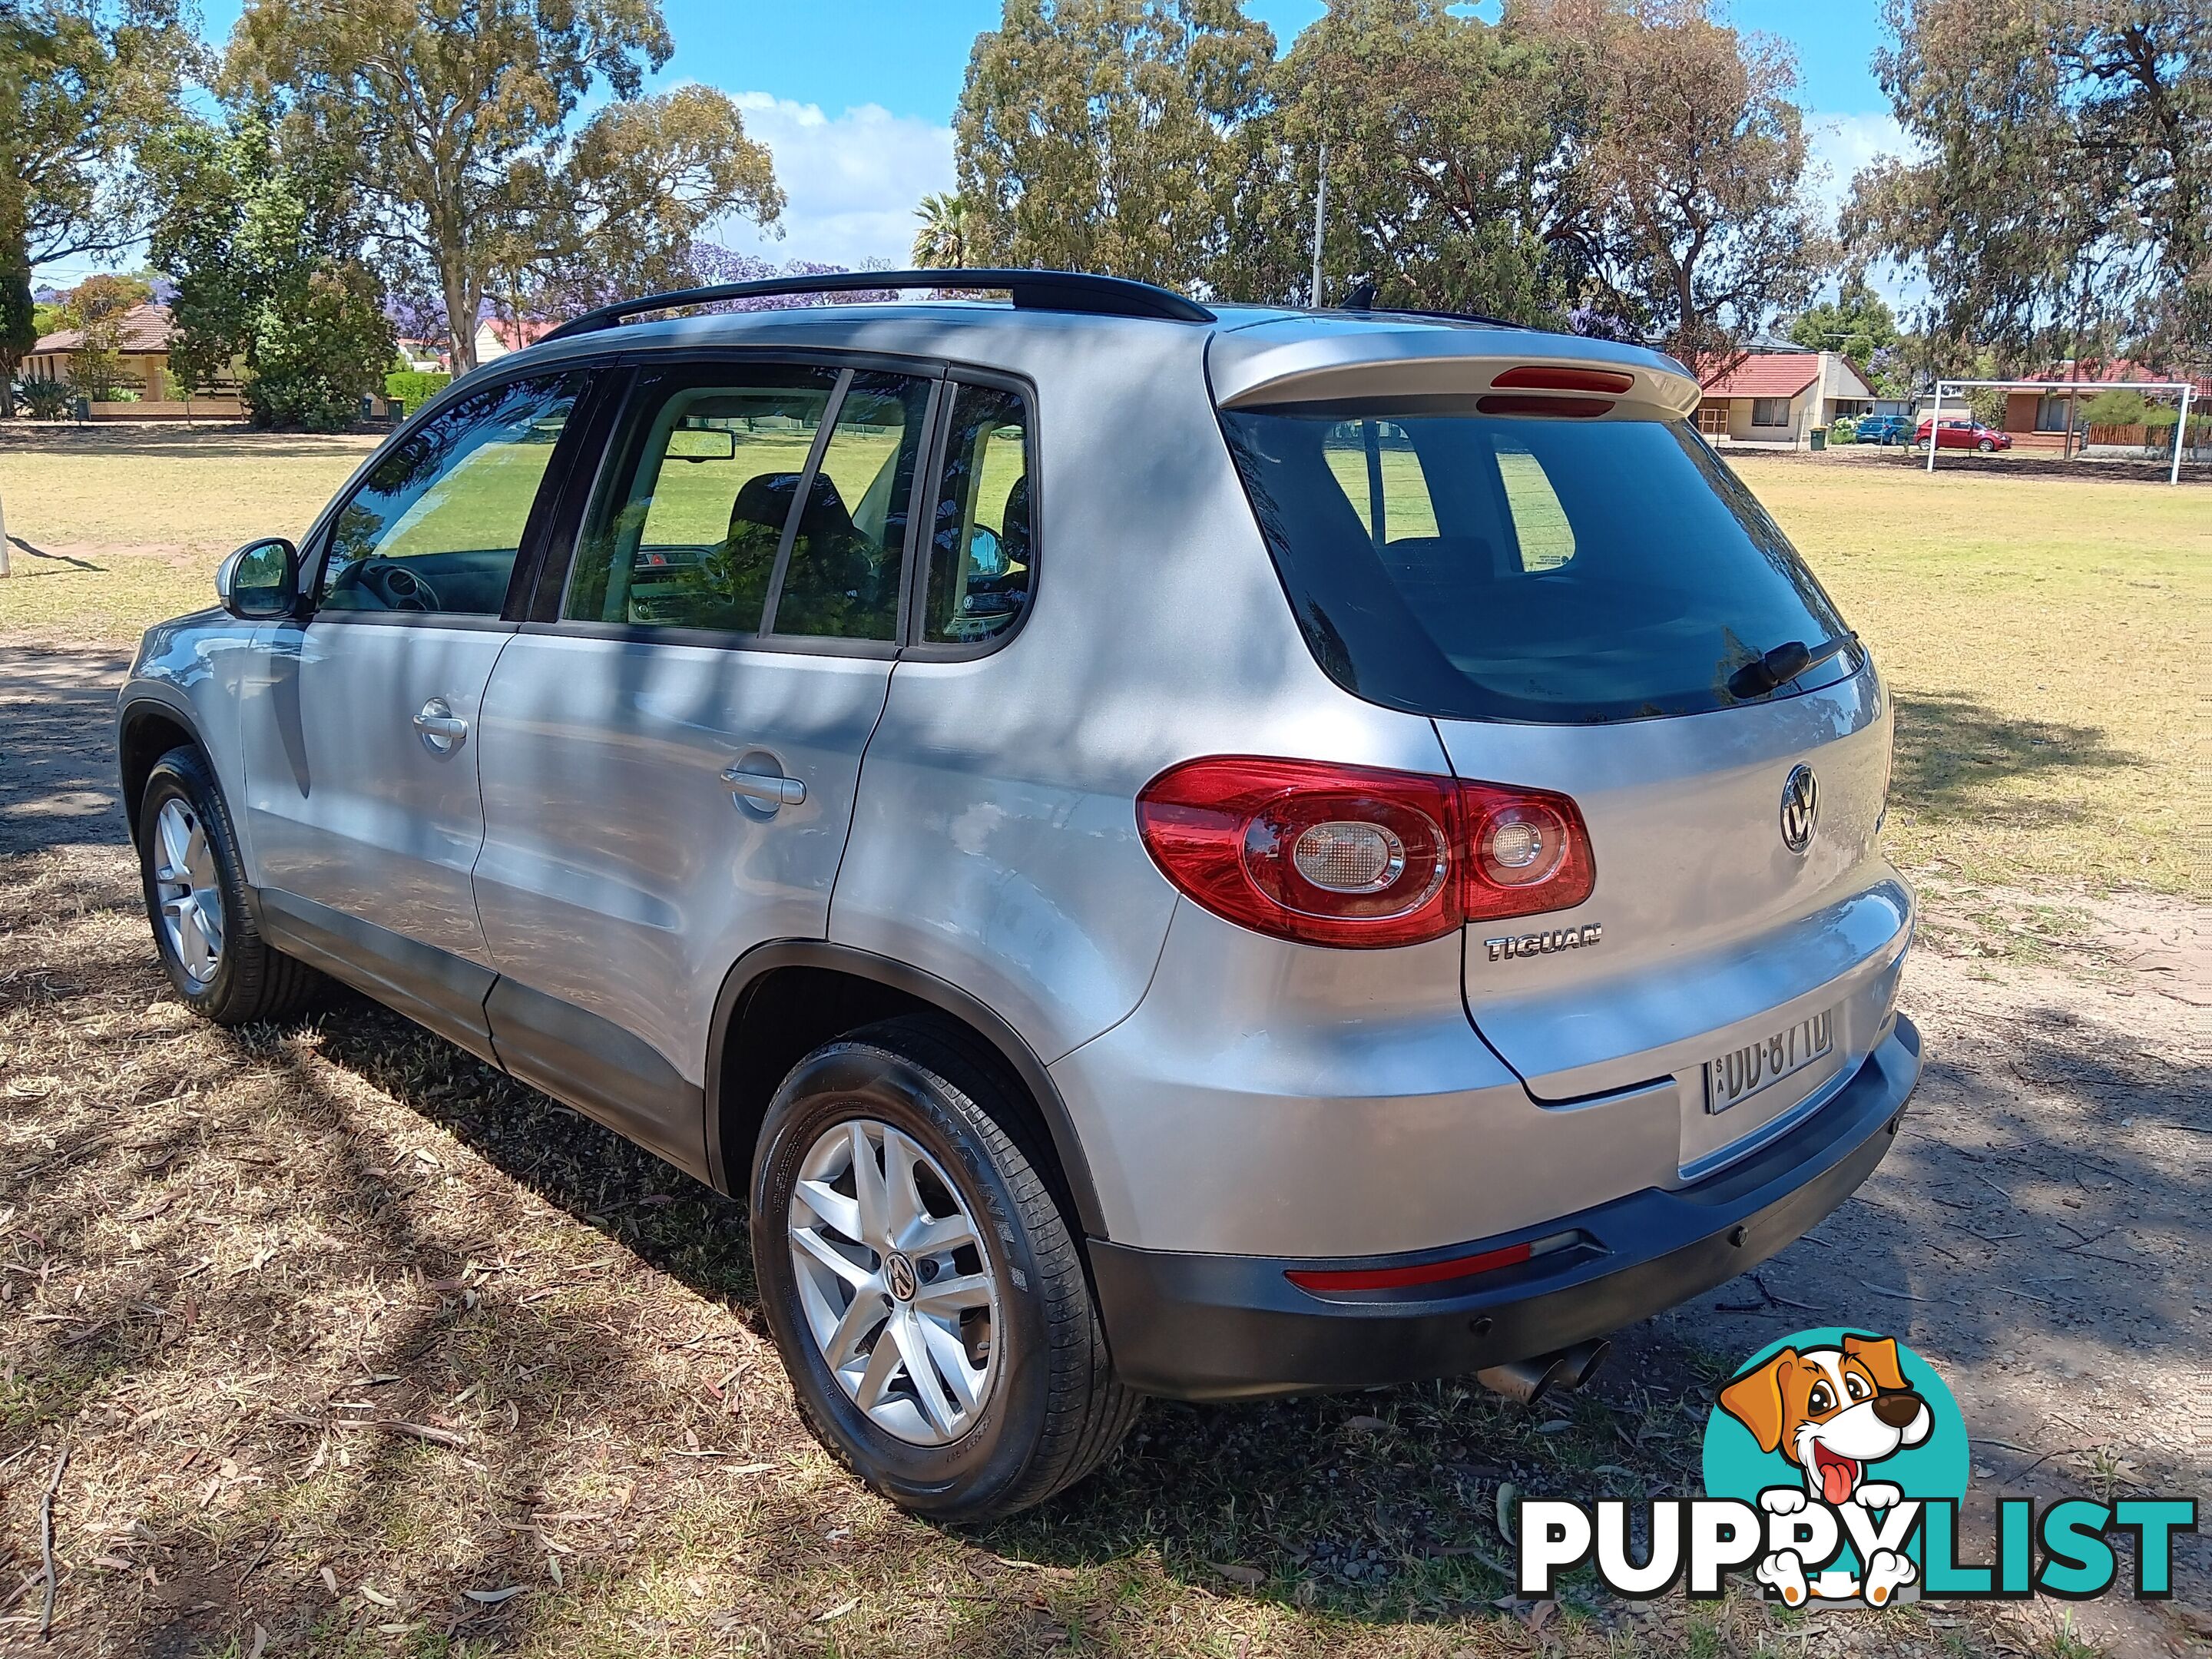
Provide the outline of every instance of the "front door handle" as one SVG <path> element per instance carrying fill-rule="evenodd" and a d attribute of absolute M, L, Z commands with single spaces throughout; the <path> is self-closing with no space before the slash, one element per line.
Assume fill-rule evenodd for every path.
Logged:
<path fill-rule="evenodd" d="M 467 721 L 453 714 L 450 705 L 443 697 L 432 697 L 413 718 L 412 722 L 425 745 L 435 755 L 451 754 L 460 746 L 469 730 Z"/>
<path fill-rule="evenodd" d="M 734 765 L 721 773 L 721 779 L 734 795 L 773 807 L 801 805 L 806 799 L 806 789 L 802 781 L 782 775 L 749 770 Z"/>

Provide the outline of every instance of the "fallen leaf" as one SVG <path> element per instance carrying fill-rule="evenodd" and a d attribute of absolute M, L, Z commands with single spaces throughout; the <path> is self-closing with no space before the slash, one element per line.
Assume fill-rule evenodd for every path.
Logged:
<path fill-rule="evenodd" d="M 1567 1431 L 1572 1427 L 1571 1420 L 1565 1419 L 1554 1419 L 1539 1425 L 1535 1432 L 1546 1435 L 1553 1435 Z"/>
<path fill-rule="evenodd" d="M 1371 1415 L 1357 1415 L 1346 1420 L 1343 1426 L 1348 1430 L 1363 1432 L 1374 1432 L 1386 1430 L 1389 1426 L 1385 1420 Z"/>
<path fill-rule="evenodd" d="M 822 1623 L 830 1622 L 849 1613 L 860 1604 L 860 1597 L 855 1596 L 815 1617 L 812 1622 Z"/>
<path fill-rule="evenodd" d="M 1259 1569 L 1238 1564 L 1224 1564 L 1210 1562 L 1206 1565 L 1216 1574 L 1227 1580 L 1248 1587 L 1256 1587 L 1267 1582 L 1267 1574 Z"/>
<path fill-rule="evenodd" d="M 523 1592 L 525 1586 L 514 1585 L 495 1590 L 465 1590 L 461 1593 L 470 1600 L 483 1605 L 495 1605 L 502 1603 Z"/>
<path fill-rule="evenodd" d="M 398 1606 L 396 1599 L 385 1595 L 365 1581 L 359 1587 L 360 1594 L 367 1600 L 380 1607 L 392 1607 Z"/>
<path fill-rule="evenodd" d="M 1518 1506 L 1522 1493 L 1521 1488 L 1515 1483 L 1508 1481 L 1500 1484 L 1496 1493 L 1495 1513 L 1497 1526 L 1501 1537 L 1509 1543 L 1515 1543 Z"/>

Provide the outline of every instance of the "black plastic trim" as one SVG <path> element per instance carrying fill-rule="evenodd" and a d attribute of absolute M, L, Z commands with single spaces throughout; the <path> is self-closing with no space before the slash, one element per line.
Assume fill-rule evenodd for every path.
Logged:
<path fill-rule="evenodd" d="M 870 980 L 938 1007 L 965 1023 L 989 1041 L 1028 1089 L 1045 1121 L 1080 1224 L 1089 1236 L 1104 1232 L 1103 1214 L 1077 1131 L 1044 1063 L 1011 1025 L 987 1006 L 947 981 L 893 958 L 823 940 L 779 940 L 755 946 L 732 968 L 717 998 L 707 1059 L 705 1113 L 708 1181 L 720 1192 L 741 1194 L 750 1177 L 750 1148 L 732 1149 L 722 1145 L 721 1079 L 725 1074 L 726 1042 L 749 988 L 775 969 L 799 967 L 834 970 Z M 732 1151 L 741 1161 L 732 1167 Z"/>
<path fill-rule="evenodd" d="M 492 970 L 437 947 L 428 945 L 287 890 L 263 886 L 255 890 L 258 927 L 269 943 L 354 988 L 490 1063 L 499 1064 L 484 1014 L 484 1000 L 496 977 Z"/>
<path fill-rule="evenodd" d="M 1201 324 L 1217 321 L 1215 313 L 1171 290 L 1140 282 L 1089 273 L 1024 268 L 957 268 L 930 270 L 841 272 L 725 283 L 644 295 L 599 307 L 566 323 L 544 337 L 547 343 L 616 326 L 646 312 L 756 297 L 894 289 L 1007 289 L 1016 307 L 1136 317 Z"/>
<path fill-rule="evenodd" d="M 1506 1235 L 1406 1255 L 1356 1259 L 1303 1260 L 1149 1251 L 1091 1238 L 1089 1249 L 1103 1316 L 1121 1380 L 1140 1391 L 1193 1400 L 1231 1400 L 1387 1384 L 1461 1375 L 1603 1335 L 1728 1281 L 1791 1243 L 1850 1196 L 1885 1155 L 1920 1073 L 1920 1037 L 1903 1017 L 1837 1097 L 1764 1151 L 1687 1188 L 1651 1188 Z M 1291 1284 L 1288 1271 L 1425 1265 L 1571 1231 L 1588 1240 L 1503 1271 L 1413 1291 L 1316 1295 Z"/>

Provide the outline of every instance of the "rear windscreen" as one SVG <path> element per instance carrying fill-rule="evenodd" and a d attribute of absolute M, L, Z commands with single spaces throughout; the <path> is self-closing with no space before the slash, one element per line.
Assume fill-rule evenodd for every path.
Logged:
<path fill-rule="evenodd" d="M 1845 633 L 1845 625 L 1778 526 L 1724 464 L 1683 423 L 1352 411 L 1333 404 L 1328 411 L 1224 412 L 1223 420 L 1253 506 L 1310 645 L 1324 669 L 1341 685 L 1369 700 L 1434 717 L 1573 722 L 1678 715 L 1734 706 L 1729 678 L 1755 658 L 1793 640 L 1814 648 Z M 1860 655 L 1848 649 L 1769 695 L 1778 696 L 1832 683 L 1856 670 Z"/>

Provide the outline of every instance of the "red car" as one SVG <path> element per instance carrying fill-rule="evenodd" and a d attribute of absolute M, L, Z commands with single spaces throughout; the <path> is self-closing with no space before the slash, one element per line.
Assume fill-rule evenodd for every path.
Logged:
<path fill-rule="evenodd" d="M 1945 448 L 1975 449 L 1985 453 L 2012 447 L 2011 434 L 1988 428 L 1967 418 L 1946 418 L 1942 422 L 1939 447 Z M 1915 443 L 1923 447 L 1929 443 L 1931 421 L 1923 417 L 1917 428 Z"/>

